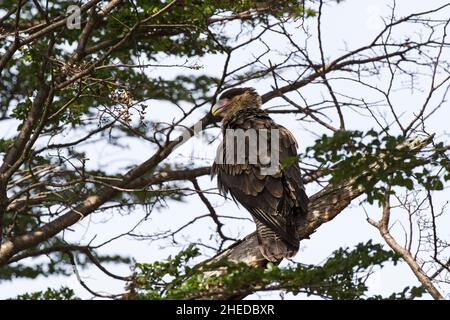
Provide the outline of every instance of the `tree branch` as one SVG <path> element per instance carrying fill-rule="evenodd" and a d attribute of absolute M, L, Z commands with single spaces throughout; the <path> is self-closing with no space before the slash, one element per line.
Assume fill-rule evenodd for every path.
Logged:
<path fill-rule="evenodd" d="M 299 239 L 307 239 L 323 224 L 332 220 L 346 208 L 354 199 L 363 194 L 365 190 L 365 186 L 361 185 L 355 185 L 355 177 L 335 185 L 328 185 L 320 191 L 313 195 L 310 199 L 307 216 L 299 216 L 297 222 Z M 205 263 L 226 259 L 236 262 L 244 262 L 250 266 L 263 267 L 269 262 L 262 256 L 258 247 L 258 242 L 255 232 L 236 242 L 226 249 L 207 261 Z M 397 146 L 407 152 L 418 152 L 431 143 L 433 137 L 432 136 L 422 139 L 409 140 L 405 144 Z M 252 293 L 250 290 L 242 295 L 225 297 L 231 299 L 240 299 Z M 384 164 L 381 156 L 379 162 L 373 164 L 369 170 Z M 213 273 L 219 273 L 224 271 L 218 271 Z"/>
<path fill-rule="evenodd" d="M 367 221 L 373 226 L 379 230 L 380 234 L 392 250 L 402 257 L 402 258 L 408 265 L 418 280 L 432 297 L 437 300 L 444 300 L 444 298 L 434 285 L 431 280 L 413 256 L 410 251 L 400 245 L 394 238 L 391 234 L 389 228 L 389 223 L 391 211 L 390 200 L 390 194 L 389 196 L 390 187 L 388 186 L 385 198 L 385 202 L 383 208 L 382 216 L 381 220 L 377 222 L 370 219 Z"/>

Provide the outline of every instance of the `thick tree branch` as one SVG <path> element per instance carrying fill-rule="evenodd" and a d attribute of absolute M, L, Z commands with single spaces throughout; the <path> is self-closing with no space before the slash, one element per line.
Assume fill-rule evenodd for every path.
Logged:
<path fill-rule="evenodd" d="M 355 185 L 355 177 L 335 185 L 330 184 L 320 191 L 310 197 L 310 200 L 307 217 L 299 216 L 297 221 L 298 227 L 298 234 L 300 239 L 307 239 L 323 224 L 332 220 L 346 208 L 354 199 L 363 194 L 365 190 L 365 186 L 361 185 Z M 236 242 L 226 249 L 208 261 L 209 262 L 217 261 L 224 258 L 235 262 L 244 262 L 251 266 L 264 267 L 268 261 L 263 257 L 259 250 L 256 234 L 255 232 Z M 431 136 L 424 139 L 419 139 L 407 141 L 404 145 L 397 146 L 406 152 L 418 152 L 431 143 L 433 137 Z M 240 299 L 253 292 L 249 291 L 246 294 L 238 296 L 230 296 L 226 298 Z M 381 156 L 379 162 L 373 164 L 372 168 L 383 165 L 383 157 Z"/>
<path fill-rule="evenodd" d="M 41 242 L 50 238 L 69 226 L 74 224 L 90 213 L 94 211 L 114 196 L 118 191 L 112 188 L 105 188 L 96 195 L 91 196 L 85 199 L 82 203 L 65 214 L 39 228 L 24 235 L 11 240 L 5 241 L 0 248 L 0 265 L 11 262 L 8 260 L 14 255 L 22 250 L 30 248 Z M 162 171 L 154 175 L 145 178 L 140 176 L 127 184 L 123 185 L 123 181 L 119 185 L 129 188 L 137 188 L 152 184 L 156 184 L 169 181 L 180 180 L 189 180 L 209 173 L 209 166 L 195 169 L 175 171 Z M 147 165 L 153 165 L 153 162 L 148 162 Z M 135 171 L 140 172 L 140 170 Z"/>

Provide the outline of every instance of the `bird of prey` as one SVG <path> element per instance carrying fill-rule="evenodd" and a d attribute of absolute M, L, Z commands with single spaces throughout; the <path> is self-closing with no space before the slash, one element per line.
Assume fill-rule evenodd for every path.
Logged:
<path fill-rule="evenodd" d="M 259 248 L 263 256 L 269 261 L 276 262 L 288 257 L 295 255 L 299 247 L 299 241 L 296 231 L 296 217 L 307 213 L 308 198 L 305 192 L 297 158 L 297 143 L 292 133 L 282 126 L 274 122 L 267 113 L 261 109 L 262 101 L 255 89 L 247 87 L 229 89 L 223 93 L 211 110 L 213 116 L 222 120 L 222 126 L 223 140 L 217 151 L 217 155 L 211 171 L 212 178 L 217 174 L 218 188 L 223 195 L 230 194 L 234 201 L 239 203 L 250 212 L 255 222 Z M 249 142 L 253 135 L 246 134 L 244 143 L 245 149 L 243 161 L 238 161 L 234 154 L 237 150 L 236 135 L 231 139 L 227 139 L 229 132 L 235 132 L 239 130 L 245 132 L 252 130 L 259 132 L 265 130 L 267 134 L 265 144 L 258 140 L 256 147 L 266 146 L 267 150 L 258 150 L 256 154 L 258 155 L 257 161 L 252 161 L 252 155 L 256 151 L 250 149 L 256 145 Z M 261 153 L 273 155 L 268 149 L 273 148 L 278 160 L 274 172 L 267 173 L 267 161 L 262 161 Z M 278 132 L 275 136 L 273 129 Z"/>

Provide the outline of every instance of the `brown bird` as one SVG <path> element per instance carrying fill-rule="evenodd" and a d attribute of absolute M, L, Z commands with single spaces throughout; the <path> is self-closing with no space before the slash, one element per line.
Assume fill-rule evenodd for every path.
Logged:
<path fill-rule="evenodd" d="M 255 222 L 260 251 L 267 260 L 276 262 L 288 257 L 295 255 L 299 247 L 299 241 L 296 231 L 296 216 L 307 213 L 308 198 L 304 189 L 297 157 L 297 143 L 293 135 L 284 127 L 275 123 L 261 107 L 262 103 L 261 98 L 254 89 L 248 88 L 236 88 L 225 91 L 211 110 L 212 114 L 222 120 L 223 140 L 217 151 L 217 155 L 211 171 L 212 176 L 217 175 L 218 187 L 223 196 L 230 192 L 233 199 L 240 204 L 250 212 Z M 245 151 L 239 159 L 239 137 L 238 131 L 244 132 L 244 141 Z M 269 153 L 271 162 L 275 159 L 276 163 L 270 163 L 263 157 Z M 256 144 L 250 140 L 256 136 L 258 140 Z M 269 171 L 268 167 L 275 165 L 275 170 Z M 258 135 L 264 130 L 266 137 Z M 251 134 L 252 128 L 257 134 Z M 255 151 L 251 148 L 264 149 Z"/>

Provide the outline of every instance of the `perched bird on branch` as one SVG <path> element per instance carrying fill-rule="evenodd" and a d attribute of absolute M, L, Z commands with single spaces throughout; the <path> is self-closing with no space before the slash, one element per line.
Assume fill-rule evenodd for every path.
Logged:
<path fill-rule="evenodd" d="M 223 195 L 230 194 L 235 201 L 239 203 L 250 212 L 255 222 L 260 251 L 267 260 L 277 262 L 285 258 L 295 255 L 299 247 L 299 240 L 296 233 L 296 216 L 307 213 L 308 198 L 304 190 L 297 155 L 297 144 L 293 135 L 284 127 L 275 123 L 261 107 L 262 103 L 261 98 L 253 88 L 234 88 L 224 92 L 211 110 L 212 114 L 222 120 L 223 141 L 218 149 L 216 158 L 212 168 L 212 176 L 217 175 L 218 187 Z"/>

